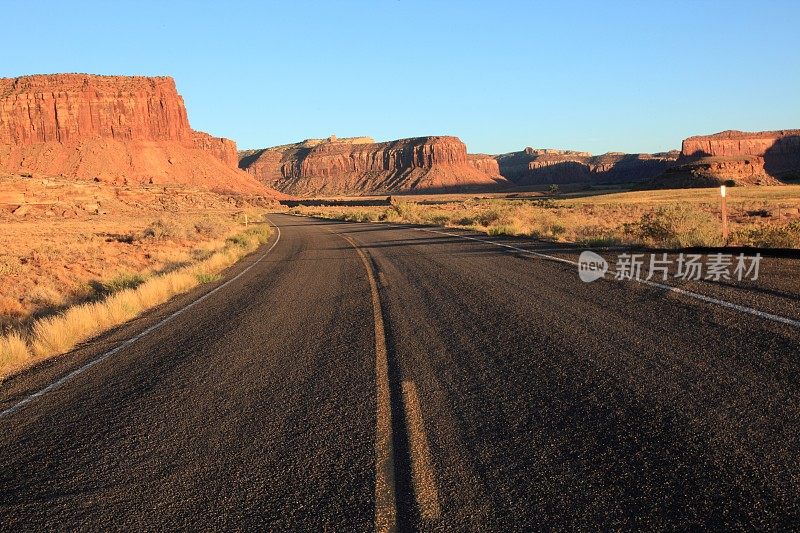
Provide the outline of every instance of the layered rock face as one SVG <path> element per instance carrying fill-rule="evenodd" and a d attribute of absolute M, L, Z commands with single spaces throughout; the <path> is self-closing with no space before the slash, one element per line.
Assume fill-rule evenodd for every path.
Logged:
<path fill-rule="evenodd" d="M 380 143 L 339 140 L 334 137 L 324 140 L 308 140 L 297 144 L 240 153 L 240 167 L 253 174 L 264 183 L 284 192 L 301 195 L 377 194 L 407 191 L 434 192 L 490 189 L 506 183 L 496 170 L 496 166 L 483 161 L 487 157 L 468 158 L 465 144 L 455 137 L 435 136 L 406 139 Z"/>
<path fill-rule="evenodd" d="M 92 137 L 99 137 L 123 140 L 189 140 L 192 135 L 182 98 L 178 95 L 173 79 L 166 77 L 127 77 L 93 76 L 74 74 L 55 75 L 0 79 L 0 143 L 21 146 L 51 141 L 66 142 Z"/>
<path fill-rule="evenodd" d="M 191 130 L 182 97 L 178 94 L 174 81 L 168 77 L 130 77 L 77 74 L 58 74 L 0 79 L 0 167 L 12 172 L 31 172 L 120 183 L 128 182 L 181 183 L 234 192 L 269 193 L 260 183 L 238 170 L 238 158 L 234 142 Z"/>
<path fill-rule="evenodd" d="M 646 181 L 661 174 L 678 159 L 678 151 L 653 154 L 629 154 L 613 152 L 593 157 L 590 153 L 569 150 L 537 149 L 529 147 L 522 151 L 496 156 L 501 174 L 508 179 L 518 185 L 537 185 L 579 183 L 608 184 Z"/>
<path fill-rule="evenodd" d="M 716 177 L 735 179 L 739 176 L 753 170 L 754 174 L 775 178 L 800 173 L 800 130 L 789 130 L 754 132 L 745 132 L 730 130 L 710 135 L 689 137 L 682 142 L 681 162 L 684 167 L 696 162 L 702 165 L 709 162 L 708 158 L 725 158 L 725 164 Z"/>
<path fill-rule="evenodd" d="M 486 154 L 467 154 L 467 163 L 480 171 L 490 176 L 500 176 L 500 171 L 497 160 L 493 156 Z"/>

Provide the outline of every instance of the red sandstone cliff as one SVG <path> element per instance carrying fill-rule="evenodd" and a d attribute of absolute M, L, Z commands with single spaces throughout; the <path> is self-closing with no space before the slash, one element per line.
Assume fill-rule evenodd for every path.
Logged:
<path fill-rule="evenodd" d="M 131 77 L 76 74 L 55 74 L 0 79 L 0 167 L 12 172 L 35 172 L 84 179 L 118 182 L 184 183 L 219 190 L 260 194 L 271 194 L 263 185 L 239 170 L 235 142 L 191 130 L 182 98 L 177 92 L 174 81 L 168 77 Z"/>
<path fill-rule="evenodd" d="M 465 144 L 455 137 L 435 136 L 404 139 L 382 143 L 366 142 L 350 142 L 333 138 L 324 141 L 310 140 L 301 143 L 257 151 L 240 153 L 240 167 L 253 174 L 264 183 L 284 192 L 301 195 L 382 193 L 408 191 L 452 191 L 490 189 L 506 182 L 496 171 L 496 166 L 485 162 L 480 158 L 468 158 Z"/>

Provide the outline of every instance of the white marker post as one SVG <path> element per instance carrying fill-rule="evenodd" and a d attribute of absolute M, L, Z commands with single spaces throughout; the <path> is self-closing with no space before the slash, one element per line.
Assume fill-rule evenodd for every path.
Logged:
<path fill-rule="evenodd" d="M 726 196 L 726 185 L 720 186 L 721 204 L 722 228 L 723 240 L 727 246 L 729 234 L 728 221 L 728 214 Z"/>

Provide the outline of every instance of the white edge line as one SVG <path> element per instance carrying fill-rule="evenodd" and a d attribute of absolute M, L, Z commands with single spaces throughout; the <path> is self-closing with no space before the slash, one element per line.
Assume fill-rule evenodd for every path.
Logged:
<path fill-rule="evenodd" d="M 633 278 L 632 280 L 642 284 L 654 287 L 737 311 L 775 322 L 785 324 L 800 329 L 800 320 L 797 320 L 748 307 L 672 286 L 647 280 Z M 491 244 L 525 254 L 572 265 L 578 267 L 578 262 L 573 261 L 525 249 L 503 243 L 499 243 L 484 239 L 424 228 L 417 228 L 405 226 L 391 225 L 395 227 L 409 229 L 444 235 Z"/>
<path fill-rule="evenodd" d="M 277 229 L 277 237 L 274 243 L 256 260 L 238 274 L 187 305 L 129 339 L 113 349 L 104 353 L 82 366 L 74 370 L 42 389 L 28 396 L 14 405 L 0 412 L 0 419 L 11 415 L 30 402 L 58 388 L 68 382 L 93 366 L 103 361 L 142 338 L 203 301 L 215 293 L 241 277 L 267 256 L 278 243 L 281 236 L 280 228 L 267 217 L 264 218 Z"/>

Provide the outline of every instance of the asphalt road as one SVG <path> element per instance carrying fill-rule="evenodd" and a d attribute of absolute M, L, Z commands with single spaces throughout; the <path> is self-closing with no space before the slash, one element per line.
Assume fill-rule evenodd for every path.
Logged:
<path fill-rule="evenodd" d="M 662 288 L 626 281 L 580 282 L 575 265 L 576 249 L 473 235 L 272 215 L 278 238 L 226 273 L 230 283 L 161 325 L 161 321 L 215 287 L 200 288 L 64 356 L 0 385 L 0 411 L 7 410 L 78 368 L 84 370 L 0 418 L 0 530 L 97 530 L 236 529 L 368 531 L 388 515 L 399 529 L 499 531 L 541 529 L 791 529 L 800 526 L 800 327 Z M 741 306 L 800 321 L 798 261 L 769 259 L 758 283 L 686 283 L 684 290 Z M 158 327 L 95 365 L 85 366 L 153 325 Z M 380 412 L 386 384 L 391 420 L 382 426 Z M 391 471 L 378 464 L 386 452 L 391 456 Z M 514 250 L 483 241 L 513 242 Z M 375 487 L 389 482 L 391 494 Z"/>

